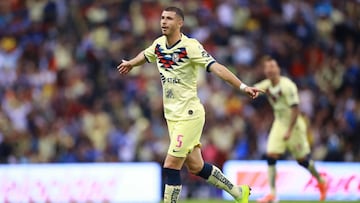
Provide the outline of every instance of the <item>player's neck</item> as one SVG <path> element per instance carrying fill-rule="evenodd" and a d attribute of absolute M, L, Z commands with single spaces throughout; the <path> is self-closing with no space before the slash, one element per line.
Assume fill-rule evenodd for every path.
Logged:
<path fill-rule="evenodd" d="M 180 40 L 181 40 L 182 33 L 181 32 L 177 32 L 172 35 L 168 35 L 166 36 L 167 42 L 167 47 L 171 47 Z"/>
<path fill-rule="evenodd" d="M 280 77 L 276 77 L 272 79 L 271 80 L 272 86 L 276 86 L 280 81 Z"/>

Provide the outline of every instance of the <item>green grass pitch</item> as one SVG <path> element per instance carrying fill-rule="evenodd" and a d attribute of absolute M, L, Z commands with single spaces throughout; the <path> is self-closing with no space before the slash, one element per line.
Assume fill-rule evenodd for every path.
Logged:
<path fill-rule="evenodd" d="M 179 203 L 233 203 L 234 201 L 215 200 L 214 200 L 180 200 Z M 280 203 L 355 203 L 355 201 L 326 201 L 322 202 L 318 201 L 280 201 Z M 251 201 L 248 203 L 256 203 L 255 201 Z"/>

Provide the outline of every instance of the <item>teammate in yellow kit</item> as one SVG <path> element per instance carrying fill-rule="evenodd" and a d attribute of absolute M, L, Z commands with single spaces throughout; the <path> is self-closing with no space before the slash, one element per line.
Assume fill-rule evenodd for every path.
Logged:
<path fill-rule="evenodd" d="M 274 115 L 274 120 L 268 137 L 267 150 L 268 175 L 271 191 L 272 192 L 257 201 L 261 203 L 277 202 L 275 181 L 276 179 L 276 162 L 287 149 L 302 167 L 304 167 L 317 179 L 320 193 L 320 200 L 324 200 L 326 197 L 326 193 L 327 187 L 325 182 L 321 177 L 315 167 L 313 162 L 310 158 L 310 149 L 307 138 L 307 127 L 304 119 L 300 114 L 298 105 L 299 103 L 299 99 L 297 87 L 288 77 L 281 76 L 279 67 L 276 61 L 269 56 L 265 56 L 261 61 L 266 77 L 267 78 L 254 85 L 256 87 L 265 90 L 269 102 L 273 109 Z"/>
<path fill-rule="evenodd" d="M 135 66 L 141 65 L 146 62 L 156 62 L 160 74 L 163 90 L 163 98 L 165 117 L 167 122 L 170 138 L 170 144 L 164 164 L 165 182 L 164 203 L 177 203 L 181 189 L 180 170 L 184 164 L 191 173 L 195 174 L 203 178 L 208 182 L 226 191 L 233 196 L 237 203 L 247 203 L 250 192 L 250 188 L 246 185 L 236 186 L 224 176 L 220 169 L 203 161 L 200 148 L 200 140 L 205 120 L 205 111 L 197 95 L 197 79 L 198 69 L 201 68 L 213 73 L 234 87 L 241 90 L 253 98 L 257 97 L 260 90 L 253 87 L 249 87 L 243 83 L 232 73 L 224 66 L 216 62 L 214 58 L 208 54 L 197 40 L 189 38 L 180 32 L 184 22 L 184 16 L 182 10 L 176 7 L 168 7 L 162 11 L 160 24 L 163 35 L 155 40 L 152 45 L 141 52 L 134 58 L 128 61 L 123 60 L 121 64 L 117 67 L 120 74 L 126 74 Z"/>

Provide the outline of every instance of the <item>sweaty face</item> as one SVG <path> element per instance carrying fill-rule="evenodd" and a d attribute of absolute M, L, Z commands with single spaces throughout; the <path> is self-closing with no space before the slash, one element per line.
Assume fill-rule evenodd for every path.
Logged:
<path fill-rule="evenodd" d="M 178 16 L 177 16 L 175 12 L 171 11 L 163 11 L 162 14 L 160 23 L 162 32 L 162 34 L 167 35 L 171 35 L 178 30 L 180 30 L 181 27 L 183 23 L 182 19 Z"/>
<path fill-rule="evenodd" d="M 263 65 L 264 65 L 264 72 L 265 76 L 271 80 L 275 79 L 280 76 L 280 69 L 276 61 L 274 60 L 268 60 L 270 61 L 265 61 Z"/>

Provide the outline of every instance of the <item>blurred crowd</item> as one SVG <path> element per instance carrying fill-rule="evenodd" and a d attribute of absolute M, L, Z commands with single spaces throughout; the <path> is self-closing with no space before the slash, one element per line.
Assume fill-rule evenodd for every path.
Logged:
<path fill-rule="evenodd" d="M 163 117 L 161 84 L 155 63 L 136 68 L 127 76 L 120 76 L 115 68 L 121 60 L 133 57 L 160 35 L 159 19 L 163 8 L 170 5 L 180 6 L 185 12 L 184 33 L 199 40 L 213 57 L 250 85 L 264 78 L 258 59 L 265 53 L 275 57 L 282 69 L 282 73 L 293 79 L 298 84 L 301 102 L 300 107 L 308 122 L 308 135 L 313 151 L 314 160 L 335 161 L 360 161 L 360 0 L 341 1 L 333 0 L 229 0 L 179 1 L 157 0 L 132 1 L 128 0 L 7 0 L 0 3 L 0 163 L 89 162 L 110 162 L 155 161 L 161 163 L 167 151 L 168 135 L 166 123 Z M 264 97 L 251 100 L 211 74 L 201 69 L 199 80 L 199 95 L 206 110 L 206 122 L 202 139 L 202 148 L 205 160 L 221 167 L 226 159 L 244 160 L 263 159 L 268 131 L 273 118 L 270 106 Z"/>

